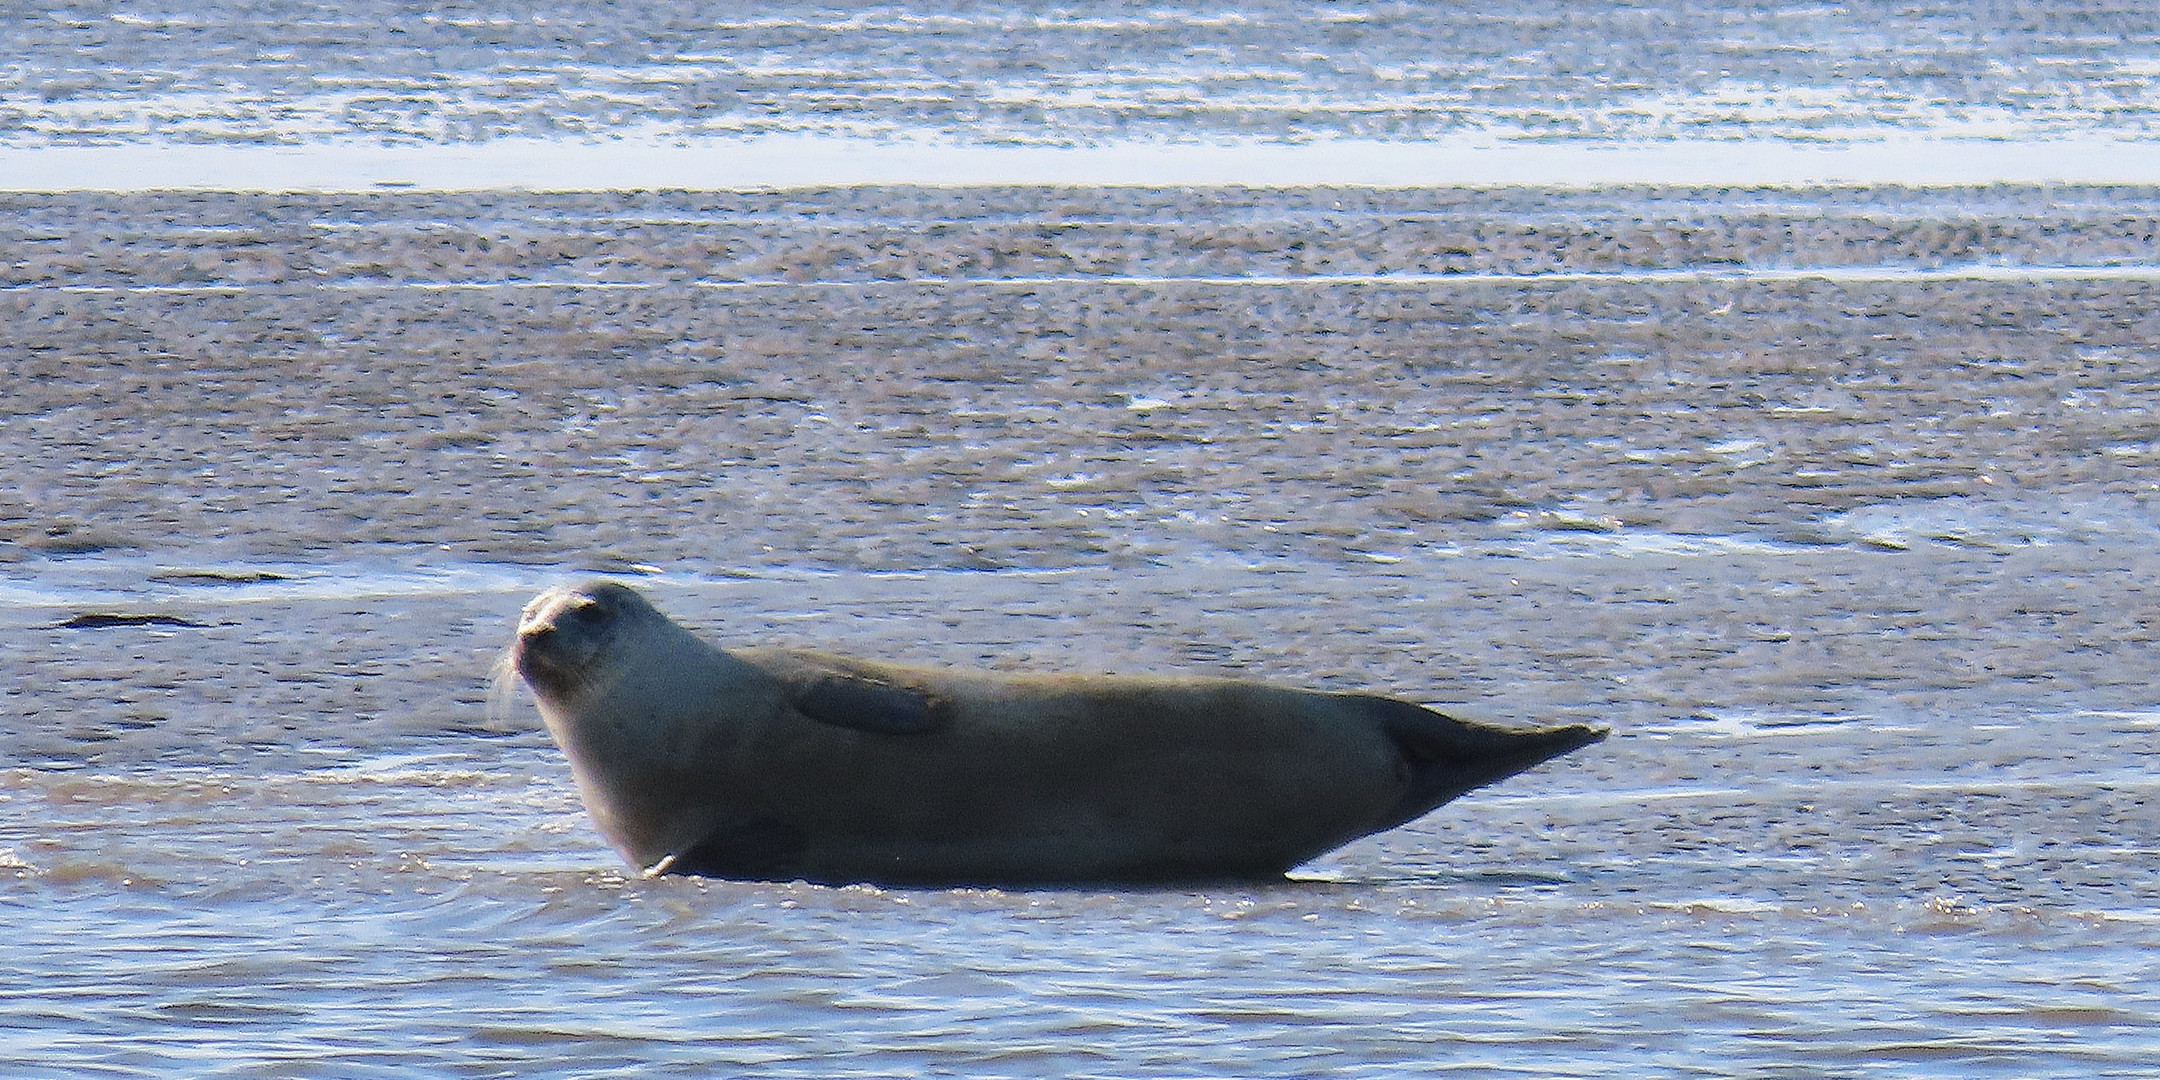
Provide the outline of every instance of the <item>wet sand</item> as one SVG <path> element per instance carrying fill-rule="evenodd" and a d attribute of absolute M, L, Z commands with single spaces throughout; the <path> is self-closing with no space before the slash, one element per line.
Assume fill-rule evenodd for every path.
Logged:
<path fill-rule="evenodd" d="M 1005 574 L 1114 630 L 891 629 L 856 635 L 855 647 L 926 659 L 1207 667 L 1482 704 L 1525 719 L 1666 722 L 1691 715 L 2003 717 L 2147 707 L 2156 504 L 2152 276 L 2136 256 L 2159 220 L 2149 189 L 1478 192 L 859 189 L 766 195 L 12 196 L 0 346 L 18 357 L 0 431 L 0 545 L 25 629 L 103 604 L 187 618 L 202 628 L 50 631 L 13 659 L 23 716 L 68 716 L 70 726 L 17 731 L 39 754 L 92 762 L 185 750 L 228 761 L 225 725 L 272 722 L 213 713 L 178 722 L 152 701 L 272 693 L 285 720 L 354 711 L 402 730 L 486 725 L 477 700 L 514 594 L 443 620 L 421 617 L 377 660 L 324 657 L 319 634 L 349 590 L 511 593 L 582 568 L 712 582 L 933 580 L 958 598 Z M 231 634 L 221 604 L 251 590 L 298 605 L 248 633 L 250 663 L 176 678 L 86 654 Z M 72 732 L 148 729 L 68 749 Z M 391 677 L 328 679 L 328 661 Z M 1195 604 L 1196 573 L 1224 597 Z"/>
<path fill-rule="evenodd" d="M 483 560 L 896 569 L 1114 566 L 1185 548 L 1341 562 L 1525 532 L 1639 529 L 1807 544 L 1860 538 L 1846 512 L 1911 498 L 2145 514 L 2152 496 L 2150 241 L 2160 222 L 2150 190 L 1511 193 L 868 191 L 763 196 L 18 196 L 7 199 L 12 260 L 0 344 L 19 357 L 9 408 L 7 555 L 134 548 L 252 559 L 308 558 L 365 545 Z"/>
<path fill-rule="evenodd" d="M 486 673 L 524 591 L 586 569 L 645 575 L 716 633 L 947 662 L 1118 670 L 1213 670 L 1461 703 L 1502 719 L 1618 721 L 1622 738 L 1567 769 L 1570 792 L 1640 791 L 1645 777 L 1742 786 L 1849 751 L 1978 778 L 2000 758 L 2116 777 L 2148 758 L 2155 519 L 2152 276 L 2135 257 L 2155 218 L 2150 190 L 2006 189 L 1544 192 L 853 190 L 764 195 L 14 196 L 4 347 L 14 353 L 2 465 L 16 760 L 48 767 L 264 767 L 365 759 L 412 741 L 460 756 L 493 752 L 467 735 L 508 732 L 535 749 L 529 717 L 487 715 Z M 1714 766 L 1727 734 L 1820 730 L 1804 764 L 1750 759 L 1730 782 Z M 2082 908 L 2140 907 L 2155 864 L 2122 855 Z M 2060 880 L 2017 861 L 1970 880 L 1972 894 L 2013 902 Z M 74 615 L 168 615 L 185 625 L 63 626 Z M 1662 832 L 1619 847 L 1647 859 L 1676 840 Z M 1912 724 L 1932 749 L 1907 762 Z"/>

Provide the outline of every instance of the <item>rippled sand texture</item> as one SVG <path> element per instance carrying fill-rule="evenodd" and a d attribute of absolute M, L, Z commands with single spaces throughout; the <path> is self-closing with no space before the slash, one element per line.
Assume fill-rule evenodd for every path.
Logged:
<path fill-rule="evenodd" d="M 1155 192 L 847 193 L 753 196 L 10 197 L 0 342 L 16 357 L 5 469 L 22 505 L 5 527 L 16 552 L 169 547 L 177 539 L 216 557 L 312 558 L 364 544 L 518 563 L 600 558 L 699 565 L 894 569 L 1113 566 L 1196 549 L 1361 564 L 1478 538 L 1630 530 L 1895 546 L 1939 532 L 1984 547 L 2142 518 L 2152 492 L 2153 239 L 2160 223 L 2151 191 L 1992 190 L 1824 195 L 1648 190 L 1592 195 Z M 1989 520 L 2007 499 L 2021 520 Z"/>
<path fill-rule="evenodd" d="M 2154 593 L 2160 562 L 2157 193 L 2145 188 L 1588 191 L 858 190 L 749 195 L 5 196 L 0 209 L 0 894 L 14 939 L 0 954 L 0 1071 L 23 1075 L 1510 1076 L 2141 1076 L 2160 1053 Z M 490 714 L 488 672 L 526 594 L 589 568 L 642 578 L 664 607 L 718 637 L 989 666 L 1224 672 L 1448 702 L 1488 717 L 1614 722 L 1614 739 L 1326 859 L 1298 886 L 1146 893 L 909 892 L 622 879 L 525 704 Z"/>
<path fill-rule="evenodd" d="M 356 137 L 415 144 L 503 138 L 682 138 L 787 133 L 1047 144 L 1129 139 L 1329 137 L 1659 140 L 1675 138 L 1833 140 L 1922 131 L 1955 137 L 2032 139 L 2069 134 L 2153 135 L 2160 112 L 2160 11 L 2138 3 L 2064 5 L 1684 3 L 1586 5 L 1555 0 L 1494 5 L 1240 3 L 1230 10 L 1078 3 L 1051 8 L 963 3 L 863 9 L 770 2 L 731 16 L 707 3 L 426 5 L 360 0 L 147 7 L 46 3 L 1 17 L 0 140 L 24 146 L 156 139 L 185 143 L 288 143 Z"/>

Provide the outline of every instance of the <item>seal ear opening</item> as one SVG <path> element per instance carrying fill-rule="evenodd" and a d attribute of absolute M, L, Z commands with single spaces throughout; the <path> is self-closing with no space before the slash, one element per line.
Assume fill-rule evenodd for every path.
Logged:
<path fill-rule="evenodd" d="M 1461 720 L 1415 704 L 1382 697 L 1358 696 L 1359 701 L 1395 744 L 1409 772 L 1409 786 L 1402 799 L 1389 812 L 1382 829 L 1404 824 L 1467 792 L 1527 770 L 1548 760 L 1603 740 L 1609 731 L 1582 725 L 1518 729 Z"/>

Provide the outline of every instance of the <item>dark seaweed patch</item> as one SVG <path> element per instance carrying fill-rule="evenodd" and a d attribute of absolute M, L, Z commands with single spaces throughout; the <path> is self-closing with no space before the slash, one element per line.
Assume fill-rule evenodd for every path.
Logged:
<path fill-rule="evenodd" d="M 94 612 L 81 614 L 55 625 L 54 629 L 97 629 L 134 626 L 171 626 L 200 628 L 204 625 L 175 616 L 159 614 L 135 614 Z"/>

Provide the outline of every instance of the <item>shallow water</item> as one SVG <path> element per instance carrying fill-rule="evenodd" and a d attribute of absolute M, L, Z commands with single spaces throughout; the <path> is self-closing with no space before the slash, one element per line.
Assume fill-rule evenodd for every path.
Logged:
<path fill-rule="evenodd" d="M 711 192 L 49 193 L 0 195 L 0 926 L 0 1072 L 12 1076 L 2144 1076 L 2160 1053 L 2160 832 L 2154 581 L 2160 578 L 2158 189 L 2136 186 L 1573 186 L 1565 188 L 862 188 Z M 1498 720 L 1610 723 L 1612 739 L 1324 858 L 1281 886 L 1159 890 L 896 890 L 629 878 L 595 835 L 527 702 L 490 703 L 492 669 L 529 594 L 597 571 L 638 581 L 667 612 L 717 638 L 998 668 L 1207 672 L 1395 694 Z M 710 96 L 712 130 L 956 133 L 1043 143 L 1126 135 L 1364 134 L 1380 114 L 1439 135 L 1551 108 L 1570 132 L 1665 98 L 1677 117 L 1716 114 L 1712 59 L 1872 139 L 2027 90 L 2018 136 L 2141 133 L 2154 43 L 2138 12 L 1999 24 L 1985 10 L 1618 12 L 1588 17 L 1644 83 L 1621 87 L 1520 4 L 1490 24 L 1404 36 L 1409 7 L 1339 21 L 1251 6 L 1206 24 L 1083 8 L 1053 21 L 976 10 L 789 13 L 727 32 L 800 52 L 800 83 L 852 64 L 886 87 L 837 112 L 813 94 Z M 365 95 L 407 78 L 415 145 L 464 139 L 422 113 L 489 95 L 536 117 L 619 94 L 616 134 L 680 122 L 688 58 L 629 94 L 634 57 L 598 57 L 599 12 L 577 5 L 425 25 L 476 50 L 417 73 L 374 36 L 395 9 L 209 25 L 186 9 L 15 18 L 6 145 L 349 139 L 397 110 Z M 944 80 L 987 100 L 1036 78 L 1038 115 L 897 104 L 907 67 L 993 40 L 1025 45 Z M 1508 59 L 1527 34 L 1553 35 L 1449 114 L 1371 49 Z M 1266 81 L 1259 50 L 1313 49 L 1309 112 L 1266 93 L 1184 94 L 1218 65 Z M 1791 110 L 1724 129 L 1791 140 L 1810 130 Z M 671 40 L 666 6 L 641 6 L 632 53 Z M 1089 104 L 1104 42 L 1132 45 Z M 1654 144 L 1659 119 L 1599 136 Z"/>
<path fill-rule="evenodd" d="M 2160 14 L 2139 4 L 2098 4 L 2012 9 L 1943 3 L 1816 6 L 1745 0 L 1715 4 L 1646 3 L 1603 7 L 1535 0 L 1480 7 L 1436 4 L 1315 5 L 1259 0 L 1200 11 L 1107 4 L 989 4 L 957 0 L 900 7 L 781 2 L 736 19 L 684 0 L 652 0 L 629 7 L 576 2 L 412 5 L 390 0 L 257 3 L 203 7 L 183 2 L 142 8 L 56 1 L 0 21 L 0 41 L 18 63 L 0 78 L 0 140 L 41 146 L 161 139 L 177 143 L 292 143 L 341 138 L 448 144 L 519 136 L 558 139 L 799 133 L 881 137 L 948 136 L 962 142 L 1044 144 L 1250 135 L 1411 140 L 1470 133 L 1514 139 L 1872 139 L 1920 130 L 1981 139 L 2056 137 L 2107 130 L 2150 138 L 2160 114 Z"/>

